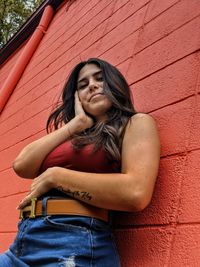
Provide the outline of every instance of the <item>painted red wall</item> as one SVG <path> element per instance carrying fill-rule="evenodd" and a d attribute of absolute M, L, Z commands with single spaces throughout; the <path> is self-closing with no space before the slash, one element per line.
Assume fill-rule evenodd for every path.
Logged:
<path fill-rule="evenodd" d="M 18 213 L 15 209 L 19 201 L 30 187 L 30 181 L 21 179 L 15 175 L 11 167 L 13 160 L 22 147 L 33 140 L 45 134 L 45 123 L 53 102 L 57 98 L 69 71 L 79 61 L 93 56 L 102 58 L 117 66 L 124 74 L 133 91 L 136 109 L 150 114 L 157 120 L 162 146 L 162 152 L 160 169 L 152 202 L 144 211 L 136 214 L 116 213 L 116 238 L 119 249 L 123 267 L 140 266 L 148 267 L 179 266 L 200 266 L 200 212 L 199 197 L 200 185 L 199 181 L 200 173 L 200 146 L 199 142 L 200 134 L 200 82 L 199 78 L 200 60 L 199 56 L 200 42 L 200 0 L 129 0 L 101 0 L 76 0 L 67 11 L 66 4 L 58 10 L 48 30 L 0 117 L 0 251 L 6 250 L 15 236 Z M 20 50 L 2 66 L 0 73 L 0 86 L 20 53 Z"/>

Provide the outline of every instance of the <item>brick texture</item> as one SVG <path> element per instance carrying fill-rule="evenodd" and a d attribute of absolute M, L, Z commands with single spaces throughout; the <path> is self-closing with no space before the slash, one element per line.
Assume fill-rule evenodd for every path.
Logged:
<path fill-rule="evenodd" d="M 147 227 L 143 228 L 124 230 L 118 230 L 116 233 L 116 239 L 118 246 L 122 263 L 122 266 L 127 267 L 131 267 L 146 266 L 150 267 L 159 266 L 167 266 L 166 264 L 168 260 L 168 251 L 170 248 L 170 244 L 174 233 L 174 229 L 170 227 L 163 228 L 159 227 Z"/>

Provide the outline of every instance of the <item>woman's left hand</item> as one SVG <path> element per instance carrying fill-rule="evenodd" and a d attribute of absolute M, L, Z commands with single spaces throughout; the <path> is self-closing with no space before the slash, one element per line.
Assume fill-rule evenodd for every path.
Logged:
<path fill-rule="evenodd" d="M 81 102 L 78 95 L 78 93 L 76 90 L 75 95 L 75 108 L 74 106 L 75 112 L 75 117 L 79 117 L 80 118 L 80 122 L 82 126 L 81 127 L 81 131 L 86 129 L 92 127 L 94 123 L 93 119 L 88 115 L 86 114 L 85 110 L 84 110 Z"/>
<path fill-rule="evenodd" d="M 39 176 L 34 179 L 31 185 L 30 191 L 27 196 L 23 199 L 22 200 L 17 208 L 17 209 L 21 209 L 23 208 L 30 203 L 32 198 L 36 198 L 39 197 L 50 190 L 50 189 L 55 188 L 56 184 L 56 178 L 58 174 L 58 171 L 59 167 L 53 167 L 48 169 Z"/>

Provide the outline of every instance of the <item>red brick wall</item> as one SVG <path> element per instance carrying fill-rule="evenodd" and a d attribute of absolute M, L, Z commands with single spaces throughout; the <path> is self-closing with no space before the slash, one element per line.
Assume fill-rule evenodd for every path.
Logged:
<path fill-rule="evenodd" d="M 133 90 L 134 97 L 137 110 L 149 113 L 156 119 L 160 133 L 162 148 L 162 153 L 160 170 L 152 202 L 149 207 L 142 212 L 135 214 L 116 214 L 116 238 L 119 249 L 123 267 L 196 266 L 200 266 L 200 212 L 199 197 L 200 185 L 199 181 L 200 172 L 198 167 L 200 163 L 199 127 L 200 123 L 200 86 L 199 77 L 200 61 L 199 57 L 200 41 L 200 0 L 116 0 L 112 1 L 104 0 L 76 0 L 67 11 L 66 4 L 58 10 L 48 30 L 0 117 L 0 250 L 4 251 L 13 239 L 16 232 L 17 214 L 15 207 L 29 187 L 30 182 L 19 178 L 15 175 L 11 168 L 12 162 L 16 155 L 24 145 L 44 134 L 45 122 L 52 104 L 59 94 L 69 70 L 79 61 L 93 56 L 102 58 L 117 66 L 127 78 L 128 82 Z M 0 69 L 0 86 L 8 73 L 19 53 L 17 53 Z"/>

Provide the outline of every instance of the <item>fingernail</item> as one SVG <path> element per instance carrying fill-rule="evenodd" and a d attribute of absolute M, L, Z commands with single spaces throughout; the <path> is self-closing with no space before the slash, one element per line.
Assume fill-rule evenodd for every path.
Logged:
<path fill-rule="evenodd" d="M 17 209 L 21 209 L 22 204 L 22 200 L 17 207 Z"/>

